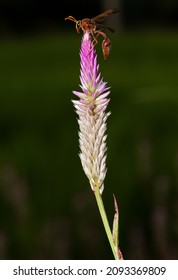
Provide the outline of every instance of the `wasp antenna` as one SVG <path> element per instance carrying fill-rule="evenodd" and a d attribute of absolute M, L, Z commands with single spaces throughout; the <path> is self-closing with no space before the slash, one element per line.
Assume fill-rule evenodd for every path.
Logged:
<path fill-rule="evenodd" d="M 64 19 L 66 20 L 70 20 L 74 22 L 78 22 L 77 21 L 73 16 L 69 16 Z"/>

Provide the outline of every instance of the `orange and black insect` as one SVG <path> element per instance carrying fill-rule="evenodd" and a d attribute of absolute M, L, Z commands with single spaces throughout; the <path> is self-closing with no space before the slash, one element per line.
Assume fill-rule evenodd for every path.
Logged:
<path fill-rule="evenodd" d="M 107 19 L 105 18 L 112 14 L 118 13 L 120 11 L 117 9 L 110 9 L 102 13 L 97 16 L 90 19 L 91 18 L 86 18 L 82 20 L 76 20 L 73 16 L 69 16 L 64 19 L 66 20 L 70 20 L 76 23 L 76 30 L 78 34 L 80 32 L 80 28 L 83 32 L 88 32 L 92 35 L 94 43 L 95 46 L 98 42 L 97 39 L 100 34 L 103 38 L 104 38 L 102 42 L 102 48 L 104 59 L 107 59 L 110 54 L 111 48 L 111 42 L 109 38 L 108 38 L 106 34 L 103 30 L 107 29 L 112 32 L 116 31 L 111 27 L 100 23 Z"/>

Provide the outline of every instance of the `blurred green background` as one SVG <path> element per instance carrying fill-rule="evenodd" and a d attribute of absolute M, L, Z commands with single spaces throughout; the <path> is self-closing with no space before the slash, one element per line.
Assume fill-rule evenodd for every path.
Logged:
<path fill-rule="evenodd" d="M 78 155 L 78 125 L 71 99 L 76 98 L 72 94 L 72 90 L 79 90 L 79 51 L 82 34 L 76 34 L 74 25 L 70 22 L 63 22 L 65 16 L 72 15 L 81 18 L 87 14 L 80 1 L 76 1 L 76 5 L 57 10 L 56 1 L 51 2 L 51 8 L 42 6 L 40 2 L 28 1 L 24 4 L 20 1 L 1 1 L 0 40 L 0 259 L 113 259 L 92 191 L 82 169 Z M 177 23 L 174 17 L 178 7 L 175 1 L 163 1 L 164 5 L 157 1 L 147 10 L 147 1 L 140 6 L 140 1 L 136 1 L 135 8 L 132 1 L 111 1 L 114 7 L 119 4 L 122 8 L 117 32 L 108 36 L 112 41 L 112 54 L 105 62 L 101 52 L 101 39 L 96 47 L 101 71 L 104 79 L 111 88 L 111 99 L 108 109 L 112 113 L 108 120 L 108 141 L 107 174 L 103 198 L 110 223 L 114 216 L 113 192 L 117 198 L 120 214 L 120 246 L 125 259 L 178 259 L 178 253 L 178 43 Z M 99 1 L 89 7 L 88 16 L 93 17 L 104 10 L 105 1 Z M 137 12 L 134 20 L 134 8 Z M 168 16 L 164 18 L 166 11 Z"/>

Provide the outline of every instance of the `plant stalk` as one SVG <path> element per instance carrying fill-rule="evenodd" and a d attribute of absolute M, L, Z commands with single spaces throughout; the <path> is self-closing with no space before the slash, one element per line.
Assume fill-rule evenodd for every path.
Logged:
<path fill-rule="evenodd" d="M 95 192 L 94 190 L 95 196 L 99 210 L 102 220 L 107 236 L 110 244 L 110 246 L 112 250 L 115 260 L 119 260 L 118 254 L 116 249 L 114 245 L 113 238 L 109 224 L 107 216 L 105 210 L 101 194 L 100 193 L 99 188 L 95 188 Z"/>

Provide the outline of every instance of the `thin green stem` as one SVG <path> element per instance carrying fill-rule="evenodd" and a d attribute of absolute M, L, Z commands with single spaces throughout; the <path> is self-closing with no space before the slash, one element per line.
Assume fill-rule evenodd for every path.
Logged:
<path fill-rule="evenodd" d="M 114 256 L 115 260 L 119 260 L 119 259 L 116 249 L 114 245 L 113 239 L 109 224 L 107 216 L 105 210 L 103 202 L 102 197 L 99 191 L 99 188 L 96 188 L 94 192 L 95 194 L 95 196 L 99 210 L 103 223 L 108 239 Z"/>

